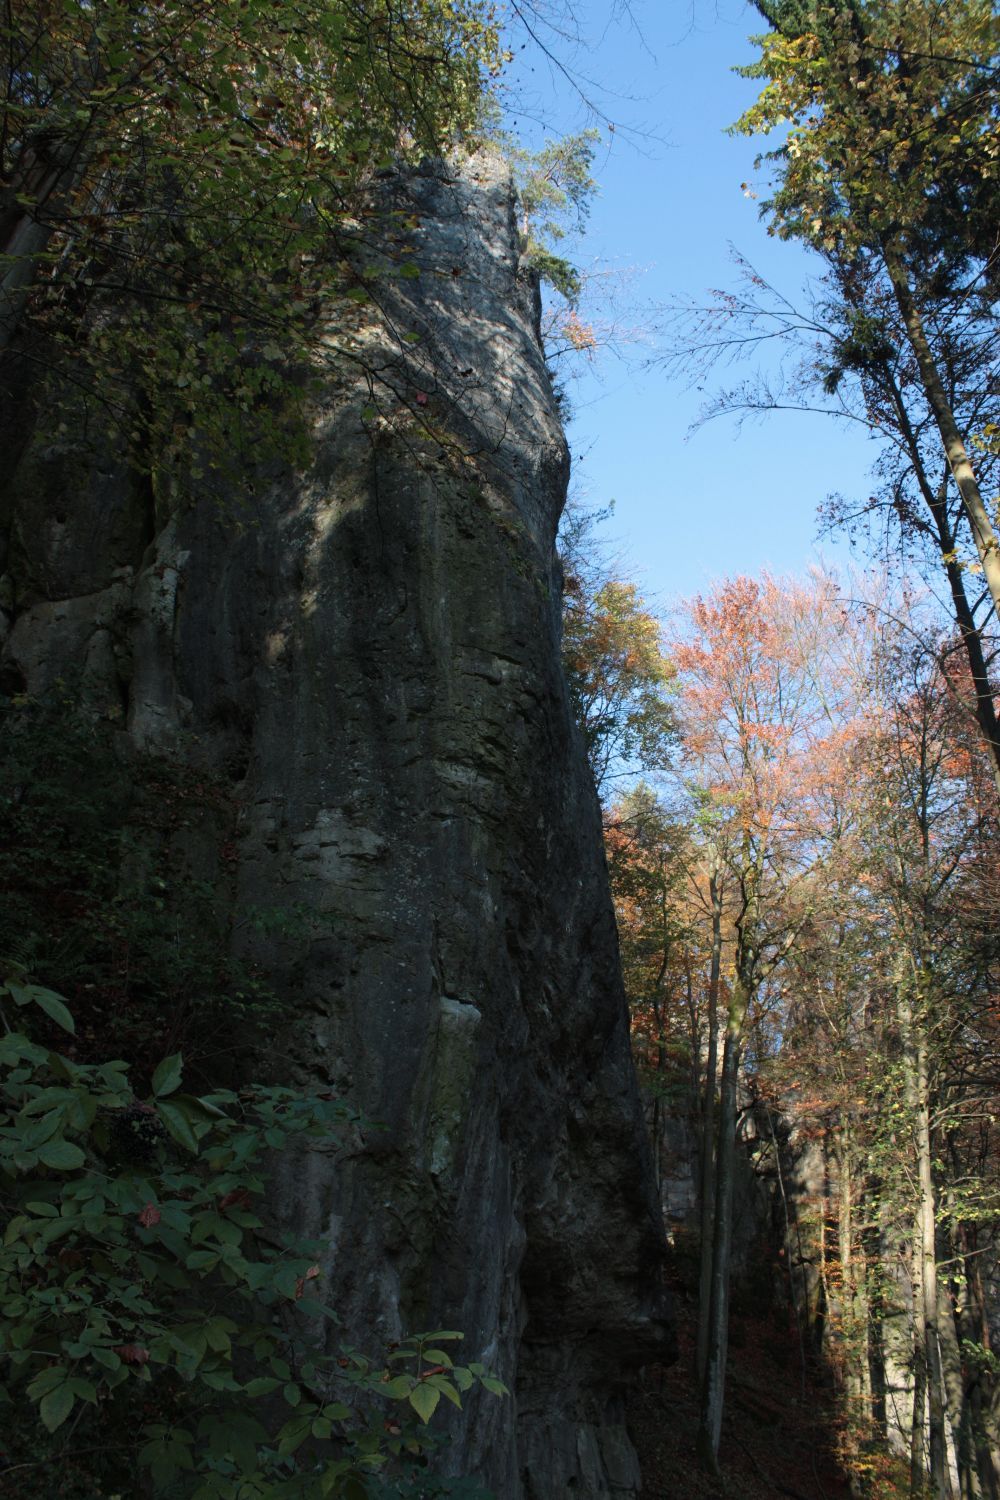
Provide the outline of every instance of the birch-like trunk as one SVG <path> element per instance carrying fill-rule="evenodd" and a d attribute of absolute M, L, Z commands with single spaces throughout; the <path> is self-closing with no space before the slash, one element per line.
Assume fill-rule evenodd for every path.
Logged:
<path fill-rule="evenodd" d="M 709 884 L 712 918 L 712 942 L 708 997 L 708 1047 L 701 1129 L 700 1180 L 700 1267 L 698 1328 L 696 1358 L 696 1370 L 699 1384 L 703 1383 L 706 1373 L 713 1264 L 714 1223 L 716 1187 L 715 1099 L 718 1063 L 718 1003 L 721 966 L 722 927 L 721 866 L 716 852 L 711 865 Z"/>
<path fill-rule="evenodd" d="M 735 1164 L 738 1079 L 743 1031 L 749 1003 L 749 995 L 737 977 L 728 1013 L 723 1058 L 715 1181 L 715 1204 L 705 1370 L 701 1388 L 701 1405 L 697 1447 L 700 1461 L 709 1472 L 718 1474 L 718 1457 L 724 1401 L 728 1335 L 729 1269 L 732 1240 L 732 1211 Z"/>
<path fill-rule="evenodd" d="M 914 1214 L 914 1340 L 917 1371 L 923 1370 L 927 1410 L 927 1440 L 932 1500 L 952 1500 L 945 1435 L 945 1406 L 938 1326 L 938 1301 L 936 1244 L 936 1209 L 932 1167 L 928 1057 L 924 1008 L 927 998 L 922 994 L 916 1016 L 904 981 L 897 992 L 897 1009 L 903 1044 L 902 1053 L 905 1095 L 911 1121 L 917 1171 L 917 1201 Z M 914 1440 L 911 1461 L 911 1493 L 924 1493 L 913 1490 L 916 1444 Z M 917 1416 L 915 1390 L 914 1437 Z"/>

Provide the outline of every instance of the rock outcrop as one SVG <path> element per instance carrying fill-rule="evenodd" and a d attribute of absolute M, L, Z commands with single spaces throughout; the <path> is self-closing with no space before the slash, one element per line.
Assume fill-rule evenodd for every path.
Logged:
<path fill-rule="evenodd" d="M 481 157 L 457 173 L 434 168 L 382 186 L 394 209 L 406 214 L 420 275 L 378 283 L 379 316 L 363 308 L 330 328 L 330 370 L 315 406 L 316 455 L 308 472 L 178 504 L 159 518 L 126 471 L 73 446 L 29 443 L 7 486 L 4 685 L 40 696 L 59 678 L 120 724 L 128 754 L 168 756 L 228 777 L 239 812 L 233 838 L 208 819 L 178 835 L 177 864 L 231 892 L 233 941 L 269 974 L 288 1015 L 275 1066 L 347 1093 L 379 1128 L 357 1143 L 281 1164 L 279 1216 L 326 1244 L 325 1267 L 347 1337 L 370 1347 L 420 1327 L 464 1329 L 463 1358 L 485 1360 L 515 1391 L 511 1401 L 473 1396 L 453 1419 L 447 1469 L 477 1475 L 504 1500 L 633 1495 L 638 1475 L 618 1404 L 626 1371 L 669 1352 L 658 1270 L 661 1240 L 628 1038 L 596 802 L 559 667 L 560 586 L 553 543 L 569 462 L 538 335 L 537 285 L 519 270 L 512 189 L 500 164 Z M 241 912 L 280 907 L 310 918 L 278 936 L 239 920 Z"/>

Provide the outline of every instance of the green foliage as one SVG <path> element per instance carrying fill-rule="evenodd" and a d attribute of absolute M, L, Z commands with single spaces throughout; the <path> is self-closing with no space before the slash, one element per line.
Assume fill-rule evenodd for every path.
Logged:
<path fill-rule="evenodd" d="M 154 1493 L 195 1500 L 268 1500 L 406 1494 L 406 1464 L 398 1484 L 369 1485 L 401 1458 L 416 1463 L 427 1448 L 422 1431 L 443 1397 L 455 1406 L 474 1385 L 502 1395 L 507 1389 L 481 1365 L 458 1366 L 441 1346 L 463 1336 L 447 1329 L 406 1340 L 379 1363 L 348 1349 L 330 1354 L 326 1334 L 336 1314 L 315 1295 L 323 1246 L 275 1238 L 262 1218 L 268 1156 L 358 1125 L 352 1111 L 331 1095 L 257 1086 L 196 1096 L 182 1091 L 183 1061 L 175 1054 L 157 1065 L 148 1098 L 135 1098 L 125 1061 L 81 1064 L 11 1028 L 11 1016 L 34 1007 L 71 1035 L 75 1025 L 64 1000 L 8 965 L 0 1006 L 6 1032 L 0 1044 L 0 1181 L 3 1245 L 0 1255 L 0 1312 L 8 1431 L 18 1435 L 11 1459 L 21 1493 L 56 1493 L 55 1477 L 69 1469 L 87 1493 Z M 427 1486 L 420 1493 L 463 1493 Z"/>
<path fill-rule="evenodd" d="M 762 93 L 735 128 L 750 135 L 782 130 L 785 140 L 771 158 L 778 166 L 776 192 L 766 207 L 775 233 L 802 238 L 818 248 L 850 257 L 900 236 L 920 258 L 924 275 L 935 257 L 954 270 L 969 256 L 989 257 L 996 214 L 996 189 L 1000 131 L 995 112 L 995 69 L 1000 37 L 1000 21 L 990 0 L 958 0 L 945 6 L 910 0 L 843 0 L 821 6 L 757 2 L 774 31 L 756 39 L 762 56 L 742 73 L 765 81 Z"/>
<path fill-rule="evenodd" d="M 634 584 L 618 579 L 601 580 L 592 592 L 576 574 L 568 574 L 564 602 L 563 663 L 577 720 L 581 727 L 598 790 L 625 775 L 663 770 L 676 736 L 672 698 L 673 668 L 662 651 L 660 623 L 648 609 Z"/>
<path fill-rule="evenodd" d="M 123 0 L 42 0 L 6 11 L 0 26 L 4 55 L 14 59 L 1 108 L 4 243 L 0 243 L 0 350 L 13 349 L 12 385 L 44 366 L 55 375 L 46 405 L 60 399 L 64 420 L 76 433 L 111 423 L 134 466 L 158 476 L 164 494 L 190 465 L 204 472 L 271 452 L 295 458 L 302 449 L 303 371 L 328 354 L 328 322 L 319 311 L 362 290 L 347 251 L 374 222 L 369 186 L 379 168 L 447 150 L 478 126 L 489 76 L 504 61 L 491 8 L 480 0 L 306 0 L 291 8 L 260 0 L 207 6 L 192 0 L 138 7 Z M 403 252 L 384 274 L 405 274 Z"/>
<path fill-rule="evenodd" d="M 594 152 L 601 133 L 595 128 L 549 142 L 538 152 L 533 153 L 506 142 L 520 197 L 522 254 L 546 281 L 572 305 L 580 295 L 581 283 L 578 271 L 554 249 L 569 233 L 581 233 L 585 227 L 591 200 L 598 187 L 591 173 Z"/>

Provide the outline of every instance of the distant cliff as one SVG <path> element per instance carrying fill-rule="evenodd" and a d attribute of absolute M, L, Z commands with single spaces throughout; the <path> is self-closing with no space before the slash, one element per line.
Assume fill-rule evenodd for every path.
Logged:
<path fill-rule="evenodd" d="M 463 1358 L 486 1361 L 516 1393 L 511 1400 L 472 1396 L 452 1419 L 445 1471 L 477 1475 L 504 1500 L 633 1495 L 638 1477 L 619 1402 L 627 1370 L 667 1354 L 670 1334 L 658 1281 L 662 1238 L 633 1071 L 596 802 L 559 667 L 559 581 L 552 542 L 567 483 L 568 455 L 538 341 L 537 285 L 519 270 L 512 187 L 500 163 L 479 157 L 460 172 L 431 169 L 381 187 L 407 221 L 420 276 L 386 282 L 378 313 L 362 307 L 331 329 L 331 366 L 315 399 L 315 459 L 306 473 L 257 472 L 253 486 L 165 504 L 112 459 L 86 449 L 73 433 L 29 441 L 4 486 L 4 689 L 42 698 L 57 682 L 118 728 L 119 757 L 137 767 L 151 754 L 225 780 L 237 813 L 225 825 L 211 814 L 168 833 L 177 880 L 201 881 L 229 906 L 229 942 L 278 989 L 284 1019 L 272 1040 L 276 1072 L 323 1080 L 382 1126 L 353 1145 L 279 1163 L 277 1216 L 325 1243 L 324 1266 L 347 1339 L 371 1348 L 414 1328 L 464 1329 Z M 278 907 L 302 918 L 276 933 L 244 915 Z"/>

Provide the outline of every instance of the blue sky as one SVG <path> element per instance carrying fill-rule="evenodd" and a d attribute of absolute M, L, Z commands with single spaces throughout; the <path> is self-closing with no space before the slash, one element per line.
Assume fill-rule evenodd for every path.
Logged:
<path fill-rule="evenodd" d="M 583 86 L 616 124 L 613 133 L 604 122 L 594 170 L 601 187 L 576 261 L 631 270 L 632 321 L 657 321 L 649 309 L 735 285 L 732 244 L 769 280 L 792 299 L 821 263 L 797 246 L 772 239 L 740 185 L 756 182 L 753 165 L 761 143 L 727 135 L 726 128 L 755 97 L 757 85 L 734 75 L 731 68 L 756 56 L 747 36 L 763 29 L 758 14 L 740 0 L 633 0 L 631 11 L 642 35 L 625 18 L 609 22 L 613 0 L 581 0 L 572 7 L 588 45 L 553 42 L 555 53 L 581 76 Z M 574 488 L 596 506 L 615 500 L 615 515 L 602 532 L 628 561 L 644 592 L 664 605 L 723 576 L 769 567 L 779 572 L 800 572 L 819 558 L 846 560 L 844 544 L 818 539 L 817 508 L 831 492 L 865 497 L 876 449 L 860 429 L 849 430 L 825 417 L 786 413 L 737 426 L 731 418 L 718 419 L 687 435 L 698 410 L 715 387 L 751 374 L 753 366 L 717 372 L 698 393 L 644 363 L 654 349 L 635 347 L 627 364 L 608 358 L 571 386 Z M 544 57 L 525 49 L 515 66 L 515 124 L 530 143 L 593 123 L 580 99 Z"/>

